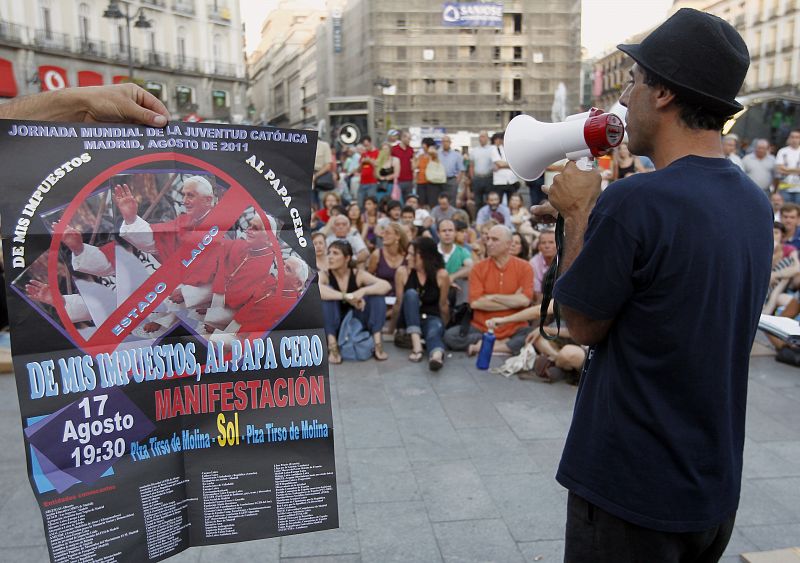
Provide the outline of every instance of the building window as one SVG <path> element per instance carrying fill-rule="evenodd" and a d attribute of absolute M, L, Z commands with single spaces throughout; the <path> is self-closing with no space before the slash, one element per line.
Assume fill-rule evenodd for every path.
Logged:
<path fill-rule="evenodd" d="M 454 80 L 448 80 L 447 83 L 447 93 L 450 94 L 456 94 L 457 92 L 457 82 Z"/>
<path fill-rule="evenodd" d="M 53 40 L 52 30 L 51 13 L 51 9 L 49 0 L 40 0 L 40 5 L 41 23 L 45 38 L 48 40 Z"/>
<path fill-rule="evenodd" d="M 477 80 L 471 80 L 469 84 L 469 90 L 471 94 L 477 94 L 479 91 L 479 84 Z"/>
<path fill-rule="evenodd" d="M 79 33 L 82 45 L 84 45 L 89 42 L 90 28 L 90 9 L 87 3 L 82 3 L 79 7 Z"/>
<path fill-rule="evenodd" d="M 522 96 L 522 80 L 515 78 L 513 81 L 513 92 L 512 99 L 515 101 L 519 101 Z"/>
<path fill-rule="evenodd" d="M 501 56 L 501 47 L 497 46 L 496 45 L 493 49 L 493 60 L 500 60 Z"/>
<path fill-rule="evenodd" d="M 397 49 L 396 53 L 396 57 L 398 61 L 403 61 L 407 60 L 407 48 L 404 46 L 398 46 Z"/>
<path fill-rule="evenodd" d="M 422 51 L 423 56 L 423 60 L 427 61 L 431 61 L 435 59 L 435 50 L 433 49 L 423 49 L 423 53 Z"/>
<path fill-rule="evenodd" d="M 176 101 L 179 109 L 191 109 L 195 99 L 195 93 L 194 88 L 188 86 L 178 85 L 176 88 Z"/>
<path fill-rule="evenodd" d="M 220 34 L 215 34 L 213 40 L 213 58 L 215 62 L 221 62 L 222 58 L 222 38 Z"/>
<path fill-rule="evenodd" d="M 457 47 L 455 46 L 449 46 L 447 49 L 447 54 L 448 60 L 456 60 L 457 58 Z"/>
<path fill-rule="evenodd" d="M 398 18 L 396 21 L 396 25 L 397 29 L 403 29 L 403 30 L 407 29 L 407 20 L 404 18 Z"/>
<path fill-rule="evenodd" d="M 437 80 L 431 79 L 425 79 L 425 86 L 424 90 L 426 94 L 431 94 L 435 93 L 436 81 Z"/>
<path fill-rule="evenodd" d="M 407 88 L 408 88 L 406 79 L 398 79 L 396 82 L 397 93 L 407 93 Z"/>
<path fill-rule="evenodd" d="M 229 95 L 227 91 L 223 90 L 212 90 L 212 107 L 216 110 L 218 110 L 229 107 Z"/>
<path fill-rule="evenodd" d="M 117 25 L 117 43 L 119 46 L 119 52 L 125 51 L 127 47 L 125 25 Z"/>
<path fill-rule="evenodd" d="M 158 82 L 147 81 L 145 84 L 145 90 L 152 94 L 157 98 L 163 102 L 165 98 L 165 84 Z"/>
<path fill-rule="evenodd" d="M 179 64 L 182 66 L 186 63 L 186 28 L 182 26 L 177 29 L 177 55 Z"/>
<path fill-rule="evenodd" d="M 513 49 L 513 56 L 514 60 L 521 60 L 522 58 L 522 47 L 520 46 L 515 46 Z"/>
<path fill-rule="evenodd" d="M 493 84 L 493 91 L 498 94 L 502 93 L 501 92 L 501 82 L 499 81 L 494 81 Z"/>
<path fill-rule="evenodd" d="M 513 14 L 514 32 L 516 34 L 520 34 L 522 31 L 522 14 Z"/>
<path fill-rule="evenodd" d="M 472 60 L 473 59 L 476 57 L 476 53 L 477 51 L 476 46 L 472 45 L 470 45 L 469 48 L 469 56 Z"/>

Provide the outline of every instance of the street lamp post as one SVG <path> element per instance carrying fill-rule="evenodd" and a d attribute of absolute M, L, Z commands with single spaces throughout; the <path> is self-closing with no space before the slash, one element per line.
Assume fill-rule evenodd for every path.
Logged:
<path fill-rule="evenodd" d="M 141 29 L 147 29 L 153 26 L 145 16 L 143 7 L 140 7 L 133 17 L 129 15 L 129 3 L 125 1 L 125 14 L 120 9 L 118 0 L 110 0 L 109 4 L 103 15 L 104 18 L 115 19 L 125 19 L 126 29 L 127 62 L 128 64 L 128 79 L 133 82 L 133 60 L 131 42 L 130 22 L 135 19 L 134 27 Z"/>

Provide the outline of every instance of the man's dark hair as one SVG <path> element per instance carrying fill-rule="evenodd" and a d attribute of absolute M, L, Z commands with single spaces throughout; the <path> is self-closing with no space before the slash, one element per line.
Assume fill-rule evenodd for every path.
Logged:
<path fill-rule="evenodd" d="M 439 194 L 437 199 L 447 199 L 449 203 L 450 198 L 448 193 L 443 192 Z"/>
<path fill-rule="evenodd" d="M 416 213 L 415 209 L 410 206 L 406 206 L 402 208 L 401 214 L 404 213 L 409 213 L 414 214 Z"/>
<path fill-rule="evenodd" d="M 487 197 L 487 201 L 488 199 L 488 197 L 493 194 L 499 196 L 497 197 L 501 197 L 501 196 L 499 192 L 495 190 L 491 190 L 493 191 L 488 192 Z"/>
<path fill-rule="evenodd" d="M 367 135 L 366 135 L 362 137 L 361 141 L 369 141 L 371 144 L 372 140 L 371 136 Z"/>
<path fill-rule="evenodd" d="M 780 230 L 783 235 L 786 235 L 788 231 L 787 227 L 781 222 L 775 221 L 772 228 Z"/>
<path fill-rule="evenodd" d="M 396 208 L 401 208 L 401 213 L 402 211 L 402 205 L 399 201 L 395 200 L 392 200 L 387 203 L 386 207 L 386 211 L 387 215 L 392 209 Z"/>
<path fill-rule="evenodd" d="M 435 142 L 433 138 L 427 137 L 422 139 L 421 144 L 428 147 L 435 146 Z"/>
<path fill-rule="evenodd" d="M 640 66 L 644 76 L 644 84 L 650 87 L 663 87 L 671 91 L 675 94 L 675 103 L 680 111 L 679 115 L 681 120 L 691 129 L 720 131 L 728 120 L 729 116 L 721 116 L 710 111 L 706 108 L 697 105 L 685 100 L 676 87 L 670 84 L 669 81 L 654 73 Z"/>
<path fill-rule="evenodd" d="M 339 214 L 347 216 L 347 211 L 345 207 L 342 205 L 337 205 L 332 207 L 332 210 L 335 210 Z"/>
<path fill-rule="evenodd" d="M 503 140 L 504 138 L 504 134 L 501 132 L 495 132 L 491 137 L 491 142 L 493 143 L 498 139 Z"/>
<path fill-rule="evenodd" d="M 412 198 L 416 199 L 418 203 L 420 201 L 419 197 L 415 194 L 412 193 L 407 196 L 406 197 L 406 201 L 407 201 Z"/>

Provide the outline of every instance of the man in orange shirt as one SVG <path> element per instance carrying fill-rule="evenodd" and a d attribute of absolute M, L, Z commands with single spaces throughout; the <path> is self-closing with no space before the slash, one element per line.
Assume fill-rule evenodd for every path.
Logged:
<path fill-rule="evenodd" d="M 444 333 L 444 342 L 451 350 L 468 350 L 470 356 L 478 352 L 483 333 L 487 331 L 486 321 L 494 317 L 511 315 L 529 306 L 532 300 L 533 270 L 527 261 L 511 256 L 510 249 L 512 234 L 511 230 L 501 224 L 489 229 L 486 241 L 486 245 L 488 257 L 475 265 L 469 275 L 469 302 L 473 312 L 471 324 L 467 333 L 462 335 L 460 326 L 451 327 Z M 494 351 L 518 354 L 531 327 L 525 322 L 503 324 L 496 329 Z"/>

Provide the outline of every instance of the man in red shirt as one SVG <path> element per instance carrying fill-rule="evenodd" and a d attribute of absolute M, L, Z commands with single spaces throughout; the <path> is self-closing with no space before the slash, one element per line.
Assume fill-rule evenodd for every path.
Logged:
<path fill-rule="evenodd" d="M 533 270 L 527 261 L 511 256 L 510 251 L 512 233 L 510 229 L 502 225 L 496 225 L 489 230 L 486 243 L 488 257 L 475 265 L 469 275 L 469 302 L 473 312 L 471 324 L 467 333 L 462 335 L 460 326 L 451 327 L 444 333 L 444 341 L 448 348 L 454 350 L 468 350 L 471 355 L 478 352 L 483 333 L 487 331 L 486 321 L 494 317 L 511 315 L 529 306 L 532 300 L 533 282 Z M 531 327 L 525 322 L 503 324 L 495 329 L 496 341 L 493 351 L 518 354 Z"/>
<path fill-rule="evenodd" d="M 403 202 L 412 193 L 413 187 L 413 167 L 414 151 L 410 145 L 410 133 L 406 129 L 400 132 L 400 142 L 391 148 L 391 155 L 398 158 L 400 162 L 400 172 L 398 178 L 398 183 L 401 190 Z"/>
<path fill-rule="evenodd" d="M 377 180 L 375 174 L 375 163 L 379 155 L 379 150 L 373 146 L 370 136 L 364 136 L 361 141 L 365 151 L 362 153 L 359 165 L 360 177 L 360 182 L 358 194 L 358 205 L 363 210 L 365 198 L 369 196 L 377 197 Z"/>

